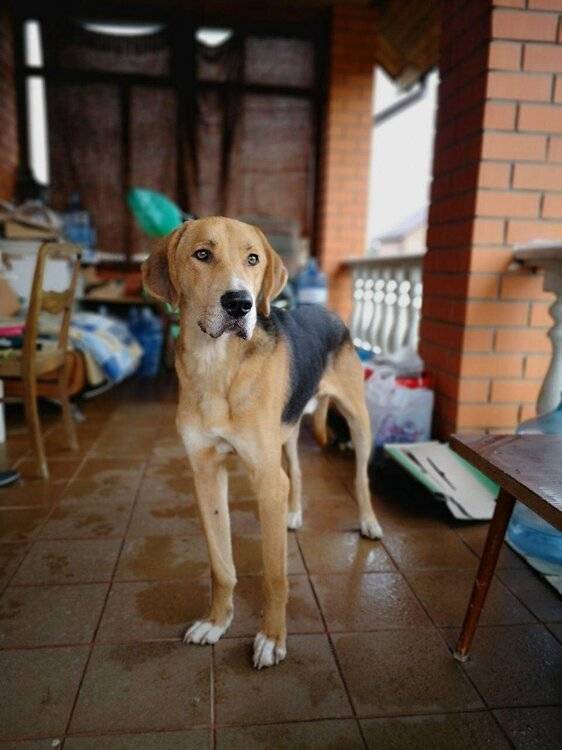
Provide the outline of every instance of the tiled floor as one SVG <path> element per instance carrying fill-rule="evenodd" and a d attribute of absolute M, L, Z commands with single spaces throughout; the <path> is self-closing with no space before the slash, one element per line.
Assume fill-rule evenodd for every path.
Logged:
<path fill-rule="evenodd" d="M 53 479 L 48 483 L 34 478 L 25 435 L 14 415 L 9 444 L 10 459 L 25 475 L 21 484 L 0 491 L 0 750 L 33 750 L 56 747 L 66 750 L 251 750 L 255 748 L 418 750 L 562 749 L 562 601 L 514 554 L 505 548 L 475 642 L 472 659 L 461 667 L 450 654 L 462 619 L 486 531 L 486 525 L 458 526 L 430 498 L 390 466 L 376 478 L 374 501 L 386 533 L 382 543 L 359 539 L 352 495 L 352 459 L 335 452 L 322 452 L 303 435 L 301 453 L 305 478 L 306 506 L 304 529 L 289 536 L 290 587 L 288 657 L 281 666 L 256 673 L 250 665 L 251 642 L 259 624 L 261 562 L 257 511 L 244 472 L 232 461 L 231 488 L 232 527 L 239 580 L 234 621 L 226 637 L 214 647 L 183 646 L 180 639 L 186 624 L 204 612 L 211 586 L 205 547 L 193 498 L 193 482 L 173 427 L 175 390 L 169 385 L 130 384 L 85 405 L 86 420 L 79 427 L 81 452 L 67 454 L 58 426 L 49 428 L 47 442 Z"/>

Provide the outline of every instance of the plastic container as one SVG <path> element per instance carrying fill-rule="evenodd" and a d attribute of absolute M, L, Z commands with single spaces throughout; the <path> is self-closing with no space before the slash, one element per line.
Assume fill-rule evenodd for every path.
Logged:
<path fill-rule="evenodd" d="M 143 355 L 137 373 L 142 376 L 153 377 L 158 373 L 160 366 L 163 342 L 163 327 L 161 319 L 149 308 L 145 307 L 140 310 L 132 309 L 129 315 L 129 328 L 139 343 L 143 350 Z"/>
<path fill-rule="evenodd" d="M 562 533 L 521 503 L 516 503 L 507 533 L 507 538 L 509 542 L 518 552 L 526 557 L 531 558 L 534 565 L 541 571 L 541 563 L 546 563 L 548 567 L 542 572 L 553 572 L 552 566 L 559 567 L 562 574 Z M 562 400 L 556 409 L 548 413 L 521 423 L 517 431 L 518 434 L 533 434 L 562 435 Z"/>
<path fill-rule="evenodd" d="M 296 277 L 295 282 L 297 304 L 315 304 L 326 305 L 328 296 L 326 276 L 319 268 L 315 259 L 310 259 L 307 264 Z"/>
<path fill-rule="evenodd" d="M 84 248 L 85 252 L 83 257 L 83 261 L 88 262 L 90 253 L 93 251 L 96 243 L 96 236 L 91 217 L 88 211 L 83 207 L 78 193 L 73 193 L 67 207 L 62 215 L 63 223 L 63 233 L 66 240 L 79 245 Z"/>

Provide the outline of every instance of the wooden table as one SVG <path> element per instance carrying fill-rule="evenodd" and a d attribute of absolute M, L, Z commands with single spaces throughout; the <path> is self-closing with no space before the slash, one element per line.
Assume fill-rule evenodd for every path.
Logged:
<path fill-rule="evenodd" d="M 468 654 L 495 569 L 506 531 L 516 500 L 521 502 L 562 532 L 562 437 L 545 435 L 505 435 L 465 436 L 453 435 L 450 441 L 451 448 L 500 486 L 500 490 L 465 617 L 454 655 L 460 661 L 467 661 Z"/>

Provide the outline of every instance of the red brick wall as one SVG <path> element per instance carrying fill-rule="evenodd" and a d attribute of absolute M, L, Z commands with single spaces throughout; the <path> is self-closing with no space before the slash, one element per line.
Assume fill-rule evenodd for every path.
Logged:
<path fill-rule="evenodd" d="M 0 199 L 9 199 L 13 197 L 18 157 L 17 127 L 16 114 L 16 103 L 14 83 L 14 64 L 12 30 L 9 16 L 7 11 L 1 9 L 0 14 Z"/>
<path fill-rule="evenodd" d="M 550 344 L 546 336 L 550 296 L 543 294 L 541 277 L 510 268 L 513 244 L 537 238 L 562 238 L 562 75 L 562 16 L 562 0 L 528 0 L 528 10 L 524 0 L 457 0 L 443 4 L 441 79 L 427 253 L 424 274 L 424 297 L 420 352 L 436 375 L 438 394 L 436 412 L 438 434 L 471 429 L 510 430 L 534 412 L 534 404 L 549 358 Z"/>
<path fill-rule="evenodd" d="M 322 268 L 329 275 L 330 293 L 330 305 L 346 318 L 350 316 L 352 299 L 349 273 L 341 271 L 341 264 L 347 257 L 364 255 L 366 240 L 367 201 L 372 113 L 373 76 L 376 38 L 375 12 L 372 8 L 341 7 L 336 6 L 333 11 L 330 47 L 330 68 L 327 95 L 327 107 L 321 157 L 320 207 L 318 241 L 318 255 Z"/>

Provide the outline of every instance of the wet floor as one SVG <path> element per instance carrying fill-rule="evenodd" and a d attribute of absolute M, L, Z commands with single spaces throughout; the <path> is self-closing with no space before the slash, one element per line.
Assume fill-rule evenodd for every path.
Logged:
<path fill-rule="evenodd" d="M 153 384 L 128 383 L 84 405 L 86 420 L 79 425 L 80 452 L 69 454 L 51 412 L 45 415 L 46 441 L 52 474 L 51 481 L 37 480 L 19 411 L 9 413 L 9 459 L 22 471 L 23 481 L 0 492 L 0 750 L 33 750 L 56 747 L 72 750 L 280 749 L 343 750 L 350 748 L 460 750 L 508 748 L 562 748 L 562 600 L 509 549 L 504 549 L 475 642 L 472 659 L 462 666 L 452 659 L 452 649 L 461 623 L 487 528 L 486 524 L 458 525 L 433 500 L 390 465 L 374 476 L 373 501 L 386 535 L 381 542 L 360 539 L 353 498 L 353 460 L 349 455 L 317 449 L 305 429 L 300 443 L 305 487 L 304 527 L 289 534 L 288 658 L 281 666 L 256 673 L 251 666 L 251 645 L 262 611 L 259 521 L 248 478 L 235 459 L 229 459 L 233 545 L 238 574 L 234 622 L 225 637 L 212 648 L 180 643 L 186 624 L 204 613 L 212 590 L 206 548 L 199 524 L 192 477 L 174 429 L 174 383 Z"/>

